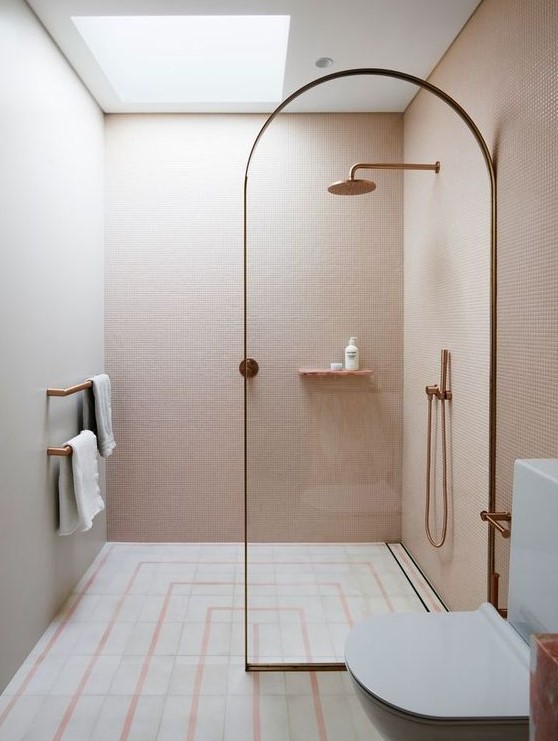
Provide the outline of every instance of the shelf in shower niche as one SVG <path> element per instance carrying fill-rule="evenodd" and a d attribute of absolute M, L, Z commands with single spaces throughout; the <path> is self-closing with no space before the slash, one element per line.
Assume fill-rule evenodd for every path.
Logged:
<path fill-rule="evenodd" d="M 368 369 L 356 370 L 339 370 L 323 369 L 299 368 L 298 372 L 300 376 L 309 377 L 373 377 L 373 371 Z"/>

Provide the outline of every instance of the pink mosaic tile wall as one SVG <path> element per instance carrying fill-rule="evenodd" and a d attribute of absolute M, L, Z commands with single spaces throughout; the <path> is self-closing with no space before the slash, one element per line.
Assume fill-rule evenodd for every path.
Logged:
<path fill-rule="evenodd" d="M 402 176 L 396 172 L 384 174 L 372 199 L 335 198 L 326 191 L 328 183 L 346 176 L 354 161 L 397 161 L 401 158 L 402 118 L 401 114 L 285 115 L 269 129 L 253 160 L 249 185 L 248 346 L 262 369 L 249 386 L 249 455 L 248 464 L 250 537 L 255 540 L 398 540 L 400 533 L 402 350 Z M 243 380 L 237 369 L 243 352 L 242 301 L 242 182 L 248 150 L 263 120 L 262 116 L 127 116 L 107 116 L 108 187 L 107 206 L 107 358 L 114 386 L 114 421 L 120 449 L 108 469 L 110 538 L 117 540 L 241 540 L 243 509 Z M 340 361 L 350 335 L 359 336 L 362 364 L 374 370 L 373 379 L 300 379 L 296 368 Z"/>
<path fill-rule="evenodd" d="M 405 153 L 407 161 L 441 161 L 441 173 L 408 173 L 405 188 L 405 311 L 404 472 L 403 541 L 453 609 L 470 609 L 480 604 L 486 592 L 487 528 L 478 515 L 486 507 L 488 478 L 488 416 L 490 269 L 490 202 L 488 178 L 480 150 L 465 125 L 443 102 L 421 93 L 405 115 Z M 450 350 L 450 386 L 453 398 L 447 404 L 449 518 L 447 542 L 438 550 L 429 545 L 424 529 L 428 402 L 424 386 L 440 383 L 440 357 L 442 348 Z M 442 438 L 440 402 L 434 401 L 432 501 L 430 522 L 435 541 L 440 539 L 442 524 Z"/>
<path fill-rule="evenodd" d="M 498 509 L 511 509 L 512 464 L 518 458 L 558 456 L 558 320 L 557 178 L 558 129 L 556 125 L 558 6 L 553 0 L 485 0 L 430 78 L 465 107 L 482 131 L 492 151 L 497 168 L 499 229 L 497 489 Z M 430 335 L 436 319 L 434 314 L 421 317 L 424 347 L 412 351 L 406 344 L 406 375 L 421 363 L 431 363 L 427 374 L 421 374 L 421 383 L 434 383 L 437 348 L 443 340 L 453 353 L 452 375 L 455 393 L 452 418 L 453 492 L 454 507 L 448 549 L 434 553 L 421 534 L 415 485 L 423 479 L 423 443 L 415 448 L 407 443 L 416 416 L 424 413 L 425 402 L 418 391 L 405 391 L 405 436 L 404 537 L 451 607 L 469 607 L 484 597 L 482 570 L 486 539 L 477 512 L 486 507 L 486 361 L 485 320 L 483 316 L 486 254 L 481 247 L 488 243 L 483 234 L 486 217 L 485 175 L 476 153 L 440 104 L 421 93 L 405 116 L 406 154 L 427 147 L 433 132 L 437 140 L 430 152 L 444 160 L 440 183 L 448 182 L 457 169 L 455 184 L 447 193 L 418 195 L 417 206 L 431 208 L 438 203 L 453 215 L 425 232 L 423 241 L 429 251 L 429 275 L 439 270 L 445 280 L 432 286 L 442 326 L 445 289 L 461 301 L 461 310 L 467 318 L 459 337 L 442 332 Z M 505 605 L 509 542 L 497 536 L 497 569 L 501 575 L 501 604 Z M 419 226 L 427 221 L 406 192 L 406 212 Z M 409 331 L 413 304 L 406 287 L 407 314 L 406 337 L 412 343 Z M 469 270 L 458 275 L 457 266 L 469 258 Z M 457 466 L 468 471 L 466 479 L 458 475 Z M 456 254 L 461 245 L 470 257 Z M 413 256 L 407 254 L 406 275 Z"/>

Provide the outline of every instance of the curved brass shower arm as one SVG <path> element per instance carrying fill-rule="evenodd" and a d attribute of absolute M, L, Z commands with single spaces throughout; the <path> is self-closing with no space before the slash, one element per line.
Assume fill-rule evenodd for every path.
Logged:
<path fill-rule="evenodd" d="M 360 169 L 377 169 L 400 170 L 430 170 L 439 173 L 440 169 L 440 162 L 438 161 L 432 164 L 417 164 L 395 163 L 355 163 L 350 170 L 350 179 L 353 180 L 355 176 L 356 171 Z"/>

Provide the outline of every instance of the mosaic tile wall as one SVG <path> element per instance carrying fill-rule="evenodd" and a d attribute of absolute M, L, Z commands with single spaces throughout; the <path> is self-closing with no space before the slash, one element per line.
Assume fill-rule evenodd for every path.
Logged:
<path fill-rule="evenodd" d="M 299 115 L 284 116 L 269 129 L 254 157 L 249 186 L 248 344 L 261 369 L 248 390 L 250 537 L 256 540 L 398 540 L 400 533 L 401 407 L 402 375 L 402 174 L 387 173 L 371 199 L 336 198 L 327 192 L 327 184 L 346 176 L 354 161 L 395 161 L 401 158 L 402 118 L 401 114 Z M 242 301 L 242 183 L 248 150 L 263 120 L 262 116 L 108 116 L 107 275 L 107 354 L 114 387 L 114 414 L 120 449 L 109 467 L 109 538 L 117 540 L 238 540 L 242 537 L 243 455 L 243 380 L 237 369 L 243 352 Z M 339 361 L 351 334 L 359 337 L 362 364 L 374 370 L 374 378 L 302 380 L 296 369 Z"/>
<path fill-rule="evenodd" d="M 405 155 L 407 161 L 441 161 L 440 174 L 410 173 L 405 178 L 405 315 L 404 477 L 403 540 L 452 608 L 465 609 L 477 606 L 486 594 L 487 530 L 478 513 L 486 508 L 488 476 L 488 416 L 490 269 L 490 202 L 488 178 L 480 150 L 466 127 L 446 103 L 420 95 L 405 115 Z M 448 538 L 439 550 L 428 544 L 424 529 L 428 402 L 424 386 L 440 383 L 440 350 L 449 349 L 451 362 L 449 379 L 453 397 L 447 404 L 448 495 L 449 499 Z M 439 542 L 442 526 L 442 439 L 440 402 L 434 401 L 432 501 L 430 522 L 433 538 Z"/>
<path fill-rule="evenodd" d="M 511 509 L 512 469 L 514 459 L 558 456 L 558 324 L 557 175 L 558 131 L 557 122 L 558 72 L 556 39 L 558 35 L 558 5 L 552 0 L 485 0 L 430 78 L 463 105 L 483 132 L 495 159 L 498 180 L 499 284 L 497 471 L 497 509 Z M 478 483 L 458 499 L 458 489 L 454 491 L 456 507 L 470 500 L 468 520 L 460 519 L 460 536 L 455 528 L 450 546 L 452 563 L 464 574 L 470 570 L 476 583 L 480 577 L 479 549 L 483 554 L 485 539 L 479 526 L 476 497 L 485 490 L 482 471 L 485 462 L 477 454 L 477 435 L 484 439 L 485 425 L 478 413 L 486 390 L 481 348 L 470 335 L 467 353 L 455 358 L 452 371 L 456 388 L 453 453 L 469 465 Z M 429 137 L 434 128 L 445 146 L 454 135 L 454 143 L 443 153 L 459 165 L 464 182 L 477 167 L 479 176 L 469 184 L 455 215 L 460 224 L 457 240 L 473 235 L 487 216 L 475 206 L 482 207 L 482 166 L 475 164 L 474 152 L 466 164 L 459 153 L 467 146 L 464 137 L 453 131 L 443 108 L 422 94 L 406 115 L 406 146 Z M 415 470 L 420 466 L 420 456 L 413 460 L 412 449 L 406 445 L 404 510 L 409 516 L 404 523 L 404 537 L 452 607 L 481 598 L 467 588 L 462 600 L 456 592 L 462 583 L 437 579 L 447 572 L 444 553 L 434 555 L 419 537 L 419 529 L 410 522 L 413 510 Z M 501 604 L 505 605 L 509 542 L 497 536 L 497 569 L 501 575 Z M 465 399 L 470 418 L 457 438 L 458 397 Z M 449 220 L 441 233 L 443 242 L 457 229 Z M 478 307 L 467 301 L 462 310 L 475 317 Z M 441 235 L 433 233 L 426 240 L 434 251 Z M 411 409 L 405 397 L 407 430 Z M 470 332 L 476 332 L 476 322 L 469 322 Z M 472 278 L 483 275 L 473 267 Z M 451 267 L 442 253 L 444 269 Z M 474 372 L 475 360 L 481 374 Z M 435 342 L 431 354 L 435 361 Z"/>

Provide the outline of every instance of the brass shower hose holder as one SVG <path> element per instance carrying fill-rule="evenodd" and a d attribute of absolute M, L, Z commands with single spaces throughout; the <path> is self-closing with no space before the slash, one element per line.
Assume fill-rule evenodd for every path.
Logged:
<path fill-rule="evenodd" d="M 438 385 L 426 386 L 425 389 L 426 395 L 430 398 L 434 397 L 438 399 L 451 400 L 452 398 L 452 392 L 449 390 L 442 391 Z"/>

